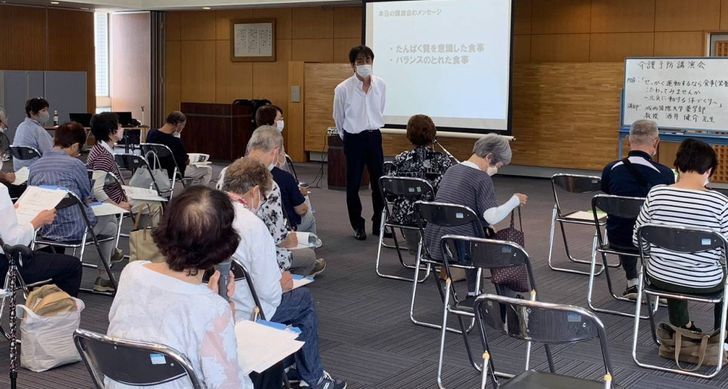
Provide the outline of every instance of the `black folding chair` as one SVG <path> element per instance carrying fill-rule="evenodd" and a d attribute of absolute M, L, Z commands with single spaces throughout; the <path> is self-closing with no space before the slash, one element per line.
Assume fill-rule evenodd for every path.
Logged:
<path fill-rule="evenodd" d="M 424 263 L 427 272 L 434 267 L 441 267 L 445 264 L 431 255 L 429 248 L 429 242 L 425 238 L 425 225 L 445 227 L 470 226 L 472 230 L 472 236 L 479 237 L 484 237 L 484 231 L 480 220 L 473 210 L 465 206 L 447 203 L 416 201 L 415 206 L 420 216 L 420 248 L 415 267 L 415 273 L 413 279 L 413 287 L 410 308 L 410 319 L 414 324 L 437 329 L 443 328 L 440 324 L 423 321 L 415 317 L 415 304 L 420 268 L 421 270 Z M 445 294 L 442 283 L 439 277 L 435 274 L 434 279 L 443 304 L 445 301 Z M 481 269 L 477 273 L 476 288 L 480 290 Z M 447 327 L 448 331 L 460 333 L 459 329 Z M 453 299 L 458 304 L 462 299 L 454 294 Z M 474 325 L 474 319 L 466 330 L 470 331 Z M 439 249 L 439 240 L 437 246 Z"/>
<path fill-rule="evenodd" d="M 381 195 L 384 201 L 384 209 L 380 227 L 380 231 L 384 231 L 387 228 L 391 229 L 394 242 L 394 247 L 397 253 L 399 261 L 403 267 L 410 269 L 415 269 L 414 265 L 405 263 L 402 257 L 401 248 L 397 239 L 396 230 L 400 230 L 419 231 L 419 223 L 409 223 L 399 220 L 394 217 L 394 207 L 397 206 L 396 202 L 405 199 L 413 203 L 417 201 L 432 201 L 434 198 L 434 191 L 429 182 L 423 179 L 404 177 L 383 176 L 379 179 Z M 384 234 L 380 234 L 375 269 L 378 276 L 385 278 L 407 281 L 412 281 L 413 277 L 404 277 L 391 274 L 385 274 L 380 269 L 380 261 L 384 244 Z M 430 274 L 430 268 L 426 267 L 426 272 L 424 277 L 418 281 L 423 282 Z M 421 250 L 421 239 L 417 247 L 418 257 Z"/>
<path fill-rule="evenodd" d="M 580 307 L 512 298 L 484 293 L 475 300 L 474 309 L 484 350 L 481 388 L 486 388 L 489 376 L 496 388 L 543 389 L 600 389 L 619 388 L 612 383 L 614 375 L 608 352 L 607 341 L 603 323 L 596 315 Z M 605 371 L 603 382 L 556 374 L 553 363 L 549 363 L 550 373 L 531 370 L 527 366 L 526 370 L 505 382 L 501 382 L 494 373 L 495 365 L 491 357 L 492 351 L 490 347 L 486 326 L 513 338 L 550 345 L 555 344 L 565 344 L 591 340 L 598 337 Z M 545 348 L 548 357 L 549 349 Z"/>
<path fill-rule="evenodd" d="M 638 227 L 637 234 L 641 265 L 638 289 L 638 296 L 636 305 L 632 349 L 633 360 L 641 367 L 681 374 L 708 379 L 714 377 L 722 370 L 724 348 L 719 347 L 718 363 L 711 373 L 699 373 L 695 371 L 664 367 L 642 362 L 637 358 L 637 346 L 640 320 L 638 319 L 641 309 L 643 295 L 649 299 L 650 296 L 712 304 L 723 303 L 721 314 L 719 339 L 726 339 L 726 318 L 728 310 L 728 271 L 726 267 L 726 256 L 728 252 L 728 242 L 724 236 L 718 232 L 712 230 L 659 224 L 646 224 Z M 679 293 L 662 289 L 649 284 L 646 276 L 650 263 L 650 256 L 654 249 L 661 250 L 668 250 L 671 255 L 676 255 L 692 253 L 702 253 L 708 251 L 719 250 L 721 255 L 720 262 L 723 272 L 723 290 L 712 294 L 695 294 Z M 656 334 L 653 309 L 648 309 L 651 333 L 655 344 L 659 344 Z"/>
<path fill-rule="evenodd" d="M 4 132 L 0 132 L 0 161 L 2 161 L 3 162 L 7 160 L 9 152 L 10 145 L 10 141 L 8 137 Z"/>
<path fill-rule="evenodd" d="M 450 271 L 451 268 L 459 268 L 469 270 L 487 270 L 491 271 L 522 266 L 526 269 L 530 290 L 523 293 L 524 297 L 535 300 L 537 293 L 529 256 L 521 246 L 512 242 L 456 235 L 446 235 L 441 238 L 441 245 L 444 261 L 443 265 L 447 275 L 444 288 L 445 298 L 443 307 L 442 328 L 446 328 L 448 316 L 454 313 L 458 322 L 470 363 L 476 370 L 480 371 L 481 367 L 475 362 L 462 319 L 463 317 L 474 318 L 473 306 L 461 302 L 452 304 L 451 299 L 456 295 Z M 441 333 L 437 381 L 440 388 L 444 387 L 442 380 L 442 373 L 444 358 L 446 330 L 442 329 Z M 530 363 L 531 346 L 529 341 L 525 361 L 528 370 Z M 495 290 L 500 295 L 505 294 L 505 287 L 495 284 Z M 546 350 L 550 364 L 551 362 L 550 350 Z M 503 376 L 511 376 L 507 374 L 496 372 L 496 374 Z"/>
<path fill-rule="evenodd" d="M 197 389 L 205 388 L 196 374 L 190 361 L 184 354 L 168 346 L 156 343 L 125 340 L 111 337 L 82 329 L 77 329 L 74 334 L 74 342 L 97 388 L 105 388 L 104 382 L 106 378 L 125 385 L 136 386 L 146 386 L 159 385 L 188 377 L 190 387 Z"/>
<path fill-rule="evenodd" d="M 57 210 L 72 207 L 76 207 L 80 210 L 82 222 L 84 223 L 85 231 L 80 240 L 72 241 L 59 241 L 47 239 L 41 236 L 35 236 L 34 245 L 50 246 L 52 248 L 56 247 L 69 248 L 73 250 L 72 255 L 78 257 L 84 267 L 97 269 L 98 265 L 83 262 L 85 250 L 87 246 L 91 245 L 95 246 L 100 262 L 104 267 L 107 274 L 115 290 L 117 286 L 117 281 L 111 270 L 110 258 L 104 258 L 100 245 L 102 243 L 116 240 L 115 236 L 98 235 L 94 232 L 90 220 L 86 211 L 86 205 L 72 192 L 66 190 L 66 196 L 56 207 Z M 97 292 L 92 289 L 85 288 L 81 288 L 82 291 L 100 294 L 112 295 L 116 292 L 109 293 L 105 292 Z M 79 256 L 75 255 L 79 249 Z M 90 236 L 91 242 L 87 241 Z"/>
<path fill-rule="evenodd" d="M 556 226 L 557 221 L 561 230 L 565 251 L 568 259 L 572 262 L 579 264 L 591 264 L 590 260 L 575 258 L 571 253 L 569 247 L 565 229 L 566 224 L 587 226 L 591 226 L 594 222 L 589 211 L 584 210 L 574 209 L 566 210 L 558 194 L 570 193 L 575 194 L 593 193 L 601 191 L 601 177 L 581 175 L 557 173 L 551 177 L 552 189 L 554 200 L 549 236 L 548 266 L 553 270 L 577 274 L 589 275 L 589 272 L 568 268 L 559 267 L 554 265 L 552 260 Z M 602 218 L 598 222 L 599 227 L 604 227 L 606 218 Z M 596 235 L 593 240 L 593 246 L 596 240 Z M 602 270 L 601 268 L 597 274 L 601 274 Z"/>
<path fill-rule="evenodd" d="M 40 158 L 42 154 L 35 148 L 28 146 L 20 146 L 10 145 L 9 148 L 10 153 L 13 158 L 20 160 L 31 160 L 35 159 Z"/>
<path fill-rule="evenodd" d="M 133 154 L 114 154 L 115 160 L 120 169 L 126 170 L 132 173 L 132 175 L 139 169 L 146 169 L 150 174 L 152 183 L 152 187 L 146 189 L 152 189 L 156 190 L 159 196 L 171 200 L 174 189 L 173 185 L 169 188 L 162 189 L 152 173 L 152 167 L 144 156 Z"/>
<path fill-rule="evenodd" d="M 633 313 L 625 312 L 598 307 L 593 303 L 593 292 L 596 274 L 596 257 L 598 252 L 602 259 L 602 268 L 604 272 L 609 293 L 616 300 L 634 303 L 634 301 L 616 294 L 609 270 L 610 265 L 607 260 L 607 255 L 630 256 L 639 259 L 639 250 L 634 247 L 623 247 L 615 245 L 609 242 L 599 226 L 599 221 L 604 218 L 600 216 L 600 211 L 611 217 L 626 219 L 636 219 L 644 202 L 644 198 L 597 194 L 592 199 L 592 210 L 597 239 L 597 243 L 592 254 L 592 259 L 587 298 L 588 306 L 594 311 L 628 317 L 633 317 Z M 648 319 L 644 315 L 641 319 Z"/>
<path fill-rule="evenodd" d="M 153 143 L 141 143 L 140 146 L 145 157 L 149 160 L 151 154 L 155 155 L 158 161 L 167 160 L 171 160 L 174 164 L 173 172 L 170 178 L 171 180 L 171 188 L 174 189 L 176 181 L 179 179 L 183 186 L 187 186 L 187 181 L 189 181 L 182 176 L 182 173 L 180 161 L 177 161 L 168 145 Z"/>

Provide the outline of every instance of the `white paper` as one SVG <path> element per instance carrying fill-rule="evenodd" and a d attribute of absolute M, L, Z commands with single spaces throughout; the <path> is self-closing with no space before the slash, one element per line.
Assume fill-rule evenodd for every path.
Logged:
<path fill-rule="evenodd" d="M 55 189 L 43 188 L 35 186 L 28 186 L 27 188 L 15 204 L 18 223 L 23 224 L 29 223 L 42 211 L 55 208 L 66 195 L 67 192 L 61 189 Z"/>
<path fill-rule="evenodd" d="M 28 167 L 22 167 L 22 168 L 15 172 L 15 180 L 11 183 L 14 185 L 21 185 L 27 182 L 29 175 L 29 171 Z"/>
<path fill-rule="evenodd" d="M 97 217 L 122 214 L 129 212 L 124 209 L 108 202 L 104 202 L 100 204 L 91 204 L 91 208 L 93 211 L 95 216 Z"/>
<path fill-rule="evenodd" d="M 295 340 L 298 335 L 292 332 L 280 330 L 265 326 L 252 321 L 242 320 L 236 324 L 235 331 L 238 348 L 238 358 L 239 364 L 245 375 L 253 371 L 260 373 L 297 351 L 303 346 L 304 342 Z"/>
<path fill-rule="evenodd" d="M 313 276 L 308 276 L 304 277 L 299 275 L 293 275 L 292 283 L 293 282 L 292 290 L 309 284 L 313 282 L 314 280 Z"/>
<path fill-rule="evenodd" d="M 309 238 L 312 234 L 308 232 L 300 232 L 296 231 L 297 238 L 298 244 L 294 249 L 307 248 L 318 248 L 322 246 L 321 240 L 316 236 L 316 243 L 309 243 Z"/>
<path fill-rule="evenodd" d="M 159 196 L 156 190 L 152 189 L 136 187 L 123 185 L 122 187 L 124 191 L 128 198 L 135 200 L 144 201 L 167 201 L 167 199 Z"/>
<path fill-rule="evenodd" d="M 575 219 L 589 221 L 593 221 L 594 219 L 593 212 L 591 211 L 578 211 L 573 213 L 568 216 L 569 219 Z M 607 217 L 607 214 L 601 211 L 597 211 L 597 217 L 601 220 Z"/>
<path fill-rule="evenodd" d="M 188 155 L 190 163 L 202 163 L 207 162 L 210 156 L 209 154 L 199 153 L 190 153 L 186 154 Z"/>

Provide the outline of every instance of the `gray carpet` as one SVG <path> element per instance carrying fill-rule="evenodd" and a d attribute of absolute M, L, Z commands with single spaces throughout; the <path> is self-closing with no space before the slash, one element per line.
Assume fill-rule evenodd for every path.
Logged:
<path fill-rule="evenodd" d="M 325 368 L 335 377 L 348 380 L 350 388 L 432 388 L 437 386 L 436 380 L 439 331 L 413 325 L 408 318 L 411 283 L 380 278 L 373 272 L 378 243 L 370 236 L 364 243 L 354 240 L 347 220 L 344 193 L 314 187 L 312 198 L 317 217 L 319 234 L 325 245 L 317 253 L 328 261 L 328 268 L 310 287 L 316 300 L 320 324 L 321 352 Z M 526 234 L 526 248 L 531 257 L 541 300 L 586 306 L 587 276 L 551 271 L 546 265 L 549 225 L 553 201 L 549 180 L 506 177 L 496 177 L 496 189 L 500 201 L 505 201 L 514 191 L 529 194 L 529 202 L 524 211 L 524 227 Z M 728 387 L 725 371 L 712 380 L 703 380 L 638 368 L 631 358 L 632 319 L 599 314 L 607 329 L 612 363 L 615 369 L 615 382 L 625 388 L 703 388 Z M 591 342 L 586 344 L 554 347 L 555 364 L 559 373 L 598 379 L 603 373 L 598 344 Z M 21 368 L 19 375 L 19 388 L 88 388 L 92 385 L 84 364 L 78 363 L 37 374 Z M 446 340 L 444 383 L 447 388 L 479 388 L 479 376 L 468 363 L 461 336 L 448 333 Z M 512 372 L 522 370 L 525 360 L 525 345 L 519 341 L 493 333 L 491 340 L 493 358 L 498 370 Z M 107 328 L 110 297 L 82 294 L 86 307 L 82 316 L 81 327 L 102 332 Z M 439 321 L 441 304 L 433 282 L 431 278 L 419 286 L 417 313 L 424 319 Z M 575 227 L 568 230 L 576 256 L 587 257 L 591 246 L 591 229 Z M 639 356 L 650 362 L 668 366 L 670 362 L 658 358 L 644 320 L 639 339 Z M 632 311 L 633 305 L 610 301 L 605 292 L 604 276 L 597 278 L 597 303 Z M 691 312 L 699 327 L 712 327 L 712 307 L 692 305 Z M 0 339 L 0 386 L 7 387 L 8 342 Z M 398 264 L 393 250 L 384 250 L 384 271 L 408 275 Z M 302 181 L 313 182 L 320 166 L 316 164 L 298 164 L 297 169 Z M 532 352 L 532 367 L 543 370 L 546 366 L 544 351 L 539 345 Z M 555 260 L 565 265 L 563 246 L 559 240 L 555 249 Z M 372 216 L 368 192 L 362 191 L 366 218 Z M 624 287 L 623 272 L 613 270 L 619 294 Z M 482 352 L 476 330 L 469 337 L 477 355 Z M 93 271 L 87 270 L 84 283 L 93 283 Z M 661 308 L 657 318 L 664 321 L 666 312 Z"/>

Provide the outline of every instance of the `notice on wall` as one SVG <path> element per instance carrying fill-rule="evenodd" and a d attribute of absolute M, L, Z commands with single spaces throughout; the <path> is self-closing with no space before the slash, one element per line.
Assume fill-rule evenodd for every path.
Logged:
<path fill-rule="evenodd" d="M 233 60 L 250 60 L 251 58 L 259 61 L 262 60 L 275 59 L 275 38 L 274 34 L 275 28 L 275 23 L 271 21 L 249 22 L 237 21 L 233 21 L 231 26 L 232 34 L 232 42 L 233 46 L 232 55 Z"/>
<path fill-rule="evenodd" d="M 622 126 L 627 128 L 633 122 L 640 119 L 655 120 L 660 128 L 669 129 L 687 129 L 713 131 L 728 131 L 728 58 L 716 57 L 698 57 L 696 58 L 630 58 L 625 60 L 625 71 Z"/>

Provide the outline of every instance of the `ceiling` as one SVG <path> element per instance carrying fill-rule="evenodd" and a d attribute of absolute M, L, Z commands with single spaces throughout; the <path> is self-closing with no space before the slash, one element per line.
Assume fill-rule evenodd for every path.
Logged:
<path fill-rule="evenodd" d="M 106 11 L 170 10 L 200 10 L 206 7 L 213 9 L 228 9 L 279 6 L 310 6 L 333 5 L 345 5 L 360 4 L 362 0 L 91 0 L 59 1 L 55 4 L 50 0 L 0 0 L 0 4 L 37 6 Z"/>

